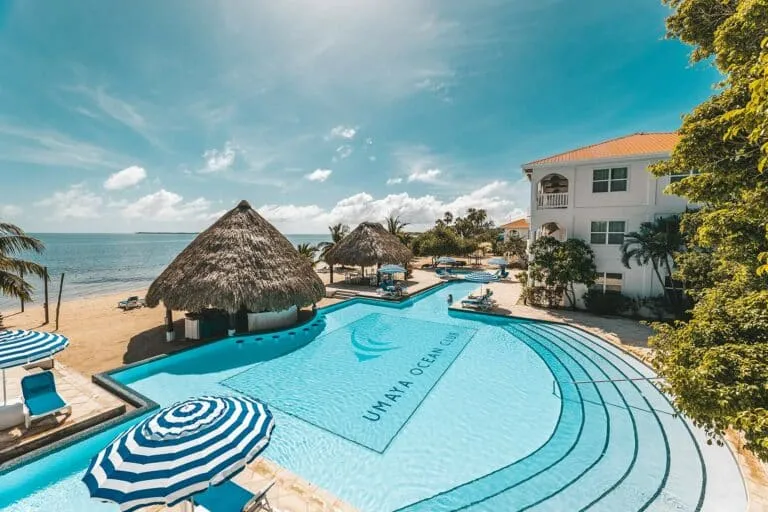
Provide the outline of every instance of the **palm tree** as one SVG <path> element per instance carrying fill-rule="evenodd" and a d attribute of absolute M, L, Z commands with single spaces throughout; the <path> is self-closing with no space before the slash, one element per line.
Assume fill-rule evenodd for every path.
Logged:
<path fill-rule="evenodd" d="M 27 251 L 42 253 L 44 249 L 43 243 L 39 240 L 29 236 L 20 228 L 12 224 L 0 222 L 0 293 L 7 296 L 18 298 L 25 301 L 32 301 L 32 285 L 23 279 L 23 275 L 33 275 L 47 280 L 47 273 L 45 267 L 33 262 L 17 258 L 20 253 Z"/>
<path fill-rule="evenodd" d="M 319 243 L 317 247 L 321 252 L 321 258 L 324 259 L 327 253 L 334 245 L 342 240 L 350 231 L 350 227 L 345 224 L 339 223 L 328 227 L 331 235 L 331 241 Z"/>
<path fill-rule="evenodd" d="M 635 261 L 639 265 L 645 265 L 650 264 L 670 304 L 677 309 L 681 304 L 681 297 L 677 292 L 673 275 L 674 254 L 680 250 L 683 245 L 683 239 L 680 228 L 680 219 L 677 215 L 664 218 L 658 218 L 652 222 L 645 222 L 641 224 L 639 230 L 625 235 L 621 248 L 621 256 L 622 262 L 626 268 L 630 268 L 631 261 Z M 667 278 L 671 285 L 671 291 L 667 286 Z M 661 275 L 663 270 L 666 275 Z"/>
<path fill-rule="evenodd" d="M 403 245 L 408 245 L 410 238 L 410 234 L 404 231 L 404 228 L 410 224 L 401 220 L 400 217 L 393 214 L 390 214 L 385 220 L 387 231 L 391 234 L 396 235 Z"/>
<path fill-rule="evenodd" d="M 297 250 L 301 256 L 306 258 L 310 261 L 313 266 L 316 264 L 315 256 L 318 250 L 318 248 L 308 243 L 302 243 L 297 245 Z"/>

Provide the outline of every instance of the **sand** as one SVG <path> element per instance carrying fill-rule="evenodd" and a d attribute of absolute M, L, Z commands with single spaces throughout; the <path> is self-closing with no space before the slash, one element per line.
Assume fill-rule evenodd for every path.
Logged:
<path fill-rule="evenodd" d="M 188 342 L 165 343 L 164 312 L 163 307 L 134 309 L 126 312 L 116 307 L 118 302 L 132 295 L 144 296 L 145 290 L 90 297 L 62 302 L 60 313 L 58 332 L 70 338 L 70 346 L 55 357 L 66 365 L 86 375 L 91 375 L 160 354 L 174 351 L 187 346 Z M 27 304 L 26 312 L 3 311 L 5 328 L 35 329 L 45 331 L 53 331 L 55 326 L 55 303 L 51 308 L 49 325 L 43 325 L 44 315 L 42 304 Z M 174 319 L 178 328 L 182 330 L 183 313 L 175 312 Z"/>

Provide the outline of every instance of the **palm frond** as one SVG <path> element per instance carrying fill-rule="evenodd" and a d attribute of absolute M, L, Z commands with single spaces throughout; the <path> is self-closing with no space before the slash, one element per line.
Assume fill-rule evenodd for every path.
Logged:
<path fill-rule="evenodd" d="M 3 295 L 21 299 L 27 302 L 32 302 L 32 286 L 18 276 L 6 271 L 0 270 L 0 293 Z"/>
<path fill-rule="evenodd" d="M 45 267 L 34 262 L 13 258 L 11 258 L 0 255 L 0 271 L 12 272 L 20 275 L 22 274 L 33 275 L 43 279 L 48 277 L 47 271 Z"/>

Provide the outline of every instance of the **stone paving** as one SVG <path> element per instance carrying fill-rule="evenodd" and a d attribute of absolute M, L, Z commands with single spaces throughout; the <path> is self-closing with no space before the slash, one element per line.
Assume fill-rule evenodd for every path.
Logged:
<path fill-rule="evenodd" d="M 274 481 L 275 485 L 270 490 L 267 495 L 268 501 L 275 512 L 357 512 L 357 509 L 339 499 L 339 498 L 270 461 L 262 458 L 249 465 L 245 470 L 233 478 L 234 482 L 255 494 L 259 492 Z M 173 507 L 165 507 L 159 506 L 148 509 L 154 512 L 166 511 L 171 512 L 185 512 L 184 504 L 180 504 Z"/>
<path fill-rule="evenodd" d="M 0 432 L 0 464 L 12 458 L 67 436 L 124 413 L 127 407 L 122 401 L 95 384 L 85 377 L 56 361 L 53 369 L 57 390 L 67 404 L 71 405 L 72 411 L 70 415 L 59 414 L 54 417 L 43 418 L 34 422 L 28 431 L 23 424 Z M 18 367 L 6 371 L 8 399 L 21 396 L 20 381 L 24 375 L 41 371 L 38 367 L 28 370 Z"/>

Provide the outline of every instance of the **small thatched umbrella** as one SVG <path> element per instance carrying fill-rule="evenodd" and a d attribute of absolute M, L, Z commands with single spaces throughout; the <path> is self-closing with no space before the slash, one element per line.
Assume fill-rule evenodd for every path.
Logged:
<path fill-rule="evenodd" d="M 398 237 L 390 233 L 380 223 L 363 222 L 347 236 L 333 246 L 324 257 L 331 269 L 334 264 L 339 264 L 364 267 L 385 264 L 400 264 L 405 265 L 414 257 L 410 249 L 401 242 Z M 331 273 L 331 283 L 333 277 Z"/>
<path fill-rule="evenodd" d="M 209 307 L 226 310 L 231 317 L 244 307 L 253 312 L 285 310 L 293 306 L 302 307 L 315 303 L 325 296 L 325 287 L 307 259 L 300 256 L 296 249 L 280 232 L 253 209 L 247 201 L 241 201 L 236 207 L 228 212 L 206 230 L 198 235 L 174 260 L 151 285 L 146 296 L 147 306 L 156 307 L 161 300 L 167 308 L 168 330 L 172 331 L 171 310 L 200 311 Z"/>

